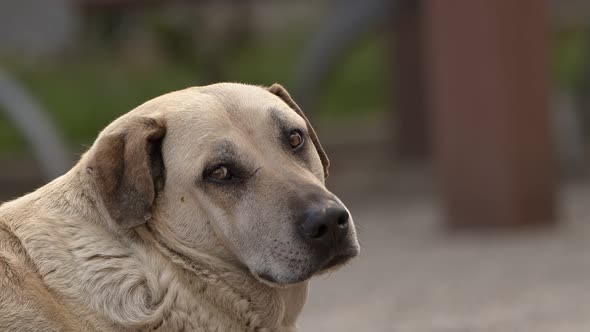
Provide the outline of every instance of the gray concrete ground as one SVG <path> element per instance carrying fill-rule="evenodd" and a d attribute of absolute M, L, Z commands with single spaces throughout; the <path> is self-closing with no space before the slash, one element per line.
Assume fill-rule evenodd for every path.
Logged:
<path fill-rule="evenodd" d="M 349 205 L 360 232 L 362 251 L 360 256 L 340 271 L 313 280 L 308 302 L 300 322 L 301 331 L 329 331 L 488 332 L 494 331 L 577 332 L 590 331 L 590 186 L 580 184 L 567 186 L 560 195 L 560 224 L 550 228 L 512 231 L 505 230 L 452 232 L 443 228 L 439 204 L 429 187 L 430 180 L 418 174 L 400 174 L 390 181 L 376 181 L 373 185 L 382 191 L 377 195 L 357 194 L 353 186 L 341 184 L 358 177 L 339 173 L 335 191 L 341 193 Z"/>

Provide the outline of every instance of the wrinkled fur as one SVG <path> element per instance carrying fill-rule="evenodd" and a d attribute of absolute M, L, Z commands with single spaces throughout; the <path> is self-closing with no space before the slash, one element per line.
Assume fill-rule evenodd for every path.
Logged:
<path fill-rule="evenodd" d="M 134 329 L 160 331 L 240 331 L 242 327 L 288 327 L 294 322 L 284 322 L 286 305 L 303 303 L 306 284 L 295 286 L 302 291 L 293 302 L 285 303 L 295 290 L 273 289 L 234 269 L 212 259 L 199 262 L 190 262 L 162 247 L 150 232 L 142 228 L 137 230 L 138 238 L 132 241 L 121 235 L 116 235 L 102 225 L 103 221 L 93 208 L 98 200 L 92 194 L 92 189 L 85 186 L 77 168 L 32 194 L 3 206 L 1 211 L 2 225 L 0 233 L 0 290 L 0 330 L 17 331 L 21 325 L 24 330 L 87 331 L 121 331 Z"/>
<path fill-rule="evenodd" d="M 210 225 L 219 213 L 209 211 L 209 205 L 190 201 L 189 194 L 195 184 L 177 185 L 188 181 L 175 177 L 175 168 L 158 163 L 153 145 L 176 129 L 167 124 L 185 113 L 168 114 L 166 110 L 179 105 L 188 105 L 187 99 L 201 102 L 200 90 L 193 88 L 170 94 L 145 104 L 117 120 L 103 131 L 93 146 L 68 173 L 32 193 L 0 206 L 0 331 L 294 331 L 297 317 L 301 311 L 307 295 L 308 281 L 285 285 L 272 285 L 260 281 L 253 271 L 257 265 L 248 265 L 231 248 L 238 239 L 222 236 Z M 322 162 L 327 157 L 315 155 L 312 170 L 305 177 L 318 188 L 323 188 Z M 269 100 L 278 105 L 279 101 L 267 92 L 250 92 L 261 88 L 232 84 L 229 88 Z M 174 145 L 187 142 L 175 142 L 174 134 L 164 140 L 165 158 L 174 161 Z M 216 93 L 217 99 L 226 94 L 223 86 L 204 87 Z M 152 118 L 142 129 L 137 124 L 137 116 Z M 195 133 L 193 137 L 182 136 L 186 139 L 202 140 L 205 147 L 207 138 Z M 196 205 L 193 213 L 182 211 L 189 203 Z M 188 240 L 180 239 L 178 233 L 193 236 Z"/>

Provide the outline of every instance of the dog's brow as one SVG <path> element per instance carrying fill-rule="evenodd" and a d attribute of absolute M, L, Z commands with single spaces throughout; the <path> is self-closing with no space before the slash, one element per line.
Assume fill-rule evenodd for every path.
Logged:
<path fill-rule="evenodd" d="M 271 120 L 277 124 L 279 125 L 283 125 L 285 121 L 284 122 L 284 117 L 278 109 L 274 107 L 271 107 L 269 110 Z"/>
<path fill-rule="evenodd" d="M 237 151 L 234 144 L 230 141 L 226 140 L 221 140 L 212 144 L 213 150 L 220 157 L 235 157 L 237 153 L 235 152 Z"/>
<path fill-rule="evenodd" d="M 286 130 L 291 128 L 292 126 L 289 122 L 286 116 L 278 109 L 272 106 L 269 110 L 271 122 L 283 131 L 287 131 Z"/>

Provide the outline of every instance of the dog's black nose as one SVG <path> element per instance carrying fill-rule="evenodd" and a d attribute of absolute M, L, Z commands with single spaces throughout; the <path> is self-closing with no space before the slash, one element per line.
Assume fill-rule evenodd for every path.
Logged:
<path fill-rule="evenodd" d="M 322 208 L 315 208 L 307 211 L 298 226 L 299 233 L 304 239 L 311 242 L 320 243 L 324 245 L 332 246 L 336 242 L 346 235 L 349 225 L 349 214 L 347 210 L 341 207 L 326 207 Z"/>

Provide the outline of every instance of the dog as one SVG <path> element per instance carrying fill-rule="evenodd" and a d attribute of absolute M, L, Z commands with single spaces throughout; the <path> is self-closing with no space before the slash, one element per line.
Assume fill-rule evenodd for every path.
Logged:
<path fill-rule="evenodd" d="M 280 84 L 264 87 L 233 83 L 221 83 L 172 92 L 146 102 L 108 125 L 70 171 L 32 193 L 2 205 L 0 209 L 0 331 L 294 331 L 307 296 L 309 280 L 312 276 L 335 269 L 359 254 L 360 249 L 353 221 L 345 205 L 325 187 L 329 161 L 314 130 L 304 114 Z"/>

